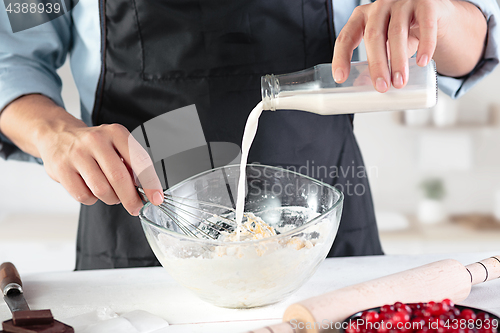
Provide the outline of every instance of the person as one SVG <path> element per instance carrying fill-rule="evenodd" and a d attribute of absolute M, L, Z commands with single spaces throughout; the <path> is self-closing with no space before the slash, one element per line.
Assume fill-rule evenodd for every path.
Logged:
<path fill-rule="evenodd" d="M 494 1 L 484 0 L 381 0 L 360 6 L 356 0 L 195 1 L 191 0 L 138 2 L 122 0 L 79 1 L 70 13 L 26 31 L 11 33 L 6 14 L 2 12 L 0 42 L 0 108 L 1 155 L 5 158 L 42 162 L 48 174 L 82 204 L 77 239 L 77 269 L 90 269 L 158 265 L 135 218 L 142 206 L 129 169 L 135 160 L 149 162 L 147 156 L 129 154 L 127 143 L 130 132 L 145 122 L 169 111 L 195 103 L 207 142 L 231 142 L 240 145 L 246 117 L 260 99 L 260 76 L 270 73 L 288 73 L 331 61 L 334 79 L 341 84 L 349 74 L 350 62 L 356 58 L 356 48 L 364 37 L 371 76 L 375 88 L 383 94 L 390 86 L 401 89 L 408 81 L 408 58 L 415 54 L 419 66 L 435 60 L 441 89 L 454 97 L 461 96 L 498 64 L 498 6 Z M 321 166 L 334 166 L 340 170 L 356 170 L 363 167 L 363 161 L 353 133 L 352 115 L 320 116 L 304 112 L 281 111 L 263 113 L 249 161 L 301 169 L 310 174 Z M 340 172 L 336 174 L 313 175 L 321 180 L 347 190 L 356 187 L 361 191 L 346 194 L 341 225 L 329 256 L 382 254 L 368 180 L 352 172 Z M 64 63 L 68 52 L 81 99 L 81 121 L 66 112 L 60 95 L 61 83 L 55 71 Z M 162 202 L 163 194 L 157 180 L 150 180 L 152 185 L 145 192 L 154 205 Z"/>

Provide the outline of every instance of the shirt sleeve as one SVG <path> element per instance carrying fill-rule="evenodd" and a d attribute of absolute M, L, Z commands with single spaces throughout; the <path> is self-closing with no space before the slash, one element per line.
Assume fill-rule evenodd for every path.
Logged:
<path fill-rule="evenodd" d="M 485 50 L 483 57 L 473 71 L 469 74 L 461 78 L 455 78 L 443 76 L 438 74 L 438 85 L 441 90 L 453 98 L 457 98 L 461 96 L 470 89 L 483 78 L 493 71 L 498 64 L 500 56 L 499 52 L 500 36 L 500 27 L 498 26 L 500 18 L 500 10 L 495 0 L 466 0 L 478 7 L 482 12 L 486 19 L 488 28 Z"/>
<path fill-rule="evenodd" d="M 12 101 L 24 95 L 38 93 L 51 98 L 57 105 L 64 106 L 61 95 L 62 83 L 56 72 L 57 69 L 63 65 L 71 43 L 71 21 L 70 14 L 66 14 L 46 23 L 26 30 L 13 33 L 6 11 L 0 11 L 0 112 Z M 22 152 L 0 132 L 0 157 L 7 159 L 14 159 L 41 162 L 40 160 Z"/>

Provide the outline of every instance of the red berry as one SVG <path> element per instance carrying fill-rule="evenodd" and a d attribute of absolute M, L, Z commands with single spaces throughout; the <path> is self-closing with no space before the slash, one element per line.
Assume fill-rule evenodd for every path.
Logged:
<path fill-rule="evenodd" d="M 477 333 L 493 333 L 493 327 L 488 328 L 490 329 L 486 328 L 482 327 L 484 328 L 479 328 L 477 329 Z"/>
<path fill-rule="evenodd" d="M 394 307 L 391 305 L 385 305 L 381 307 L 380 310 L 381 313 L 385 312 L 389 312 L 394 310 Z"/>
<path fill-rule="evenodd" d="M 377 332 L 378 333 L 388 333 L 387 324 L 386 326 L 384 322 L 384 325 L 380 325 L 380 327 L 378 327 Z"/>
<path fill-rule="evenodd" d="M 414 310 L 412 313 L 412 317 L 414 318 L 418 318 L 423 317 L 422 311 L 418 309 Z"/>
<path fill-rule="evenodd" d="M 449 311 L 450 315 L 452 314 L 456 317 L 460 316 L 461 311 L 459 311 L 461 310 L 455 307 L 451 307 Z"/>
<path fill-rule="evenodd" d="M 454 307 L 454 305 L 453 301 L 452 301 L 449 299 L 444 299 L 441 303 L 445 304 L 450 308 Z"/>
<path fill-rule="evenodd" d="M 362 314 L 364 315 L 362 316 L 366 323 L 373 323 L 378 322 L 380 317 L 378 313 L 375 311 L 368 311 Z"/>
<path fill-rule="evenodd" d="M 414 311 L 413 310 L 409 305 L 405 305 L 400 309 L 404 310 L 410 314 Z"/>
<path fill-rule="evenodd" d="M 395 303 L 394 303 L 393 307 L 395 308 L 393 309 L 397 309 L 401 308 L 401 306 L 405 305 L 401 302 L 397 302 Z"/>
<path fill-rule="evenodd" d="M 416 317 L 412 319 L 411 320 L 412 323 L 418 323 L 419 326 L 422 326 L 423 327 L 426 323 L 427 322 L 424 318 L 420 317 Z M 417 325 L 417 324 L 414 324 L 416 325 Z"/>
<path fill-rule="evenodd" d="M 421 311 L 422 317 L 427 318 L 431 317 L 432 315 L 431 311 L 427 310 L 428 309 L 424 309 Z"/>
<path fill-rule="evenodd" d="M 460 314 L 460 318 L 466 320 L 470 320 L 474 321 L 476 319 L 476 315 L 473 310 L 467 309 L 463 309 Z"/>
<path fill-rule="evenodd" d="M 456 317 L 455 313 L 451 310 L 448 311 L 448 312 L 443 315 L 444 316 L 445 316 L 450 320 L 452 320 L 456 318 Z"/>
<path fill-rule="evenodd" d="M 429 331 L 429 330 L 428 326 L 424 325 L 426 326 L 423 326 L 423 328 L 419 330 L 416 330 L 415 333 L 428 333 Z"/>
<path fill-rule="evenodd" d="M 409 313 L 411 313 L 413 308 L 411 307 L 415 305 L 414 304 L 410 304 L 410 305 L 402 303 L 403 302 L 397 302 L 393 305 L 393 309 L 397 311 L 398 310 L 404 310 Z"/>
<path fill-rule="evenodd" d="M 414 331 L 421 330 L 425 328 L 427 328 L 427 323 L 425 319 L 416 317 L 418 318 L 413 318 L 411 321 L 411 326 Z"/>
<path fill-rule="evenodd" d="M 445 313 L 449 310 L 449 306 L 447 304 L 441 303 L 436 303 L 432 306 L 431 311 L 432 315 L 437 316 L 439 316 Z"/>
<path fill-rule="evenodd" d="M 394 313 L 392 317 L 392 321 L 397 324 L 398 323 L 405 323 L 409 321 L 410 320 L 410 316 L 409 313 L 404 310 L 402 310 L 400 309 Z"/>
<path fill-rule="evenodd" d="M 419 309 L 419 303 L 411 303 L 407 305 L 413 310 L 415 310 Z"/>
<path fill-rule="evenodd" d="M 438 318 L 444 321 L 450 320 L 454 318 L 450 318 L 450 314 L 451 313 L 447 312 L 446 313 L 439 316 Z"/>
<path fill-rule="evenodd" d="M 361 331 L 356 322 L 355 321 L 351 321 L 348 326 L 345 330 L 346 333 L 360 333 Z"/>
<path fill-rule="evenodd" d="M 438 333 L 444 333 L 448 332 L 448 329 L 445 327 L 437 327 L 439 328 L 435 331 Z"/>
<path fill-rule="evenodd" d="M 490 318 L 489 314 L 486 313 L 481 311 L 476 314 L 476 318 L 483 321 L 487 319 L 491 319 Z"/>
<path fill-rule="evenodd" d="M 394 313 L 393 309 L 388 312 L 381 312 L 379 318 L 381 320 L 385 321 L 389 321 L 391 320 Z"/>

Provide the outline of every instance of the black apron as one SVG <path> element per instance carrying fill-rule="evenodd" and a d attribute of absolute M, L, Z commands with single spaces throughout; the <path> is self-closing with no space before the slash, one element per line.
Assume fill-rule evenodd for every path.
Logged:
<path fill-rule="evenodd" d="M 103 66 L 93 112 L 93 124 L 120 123 L 132 131 L 143 123 L 168 111 L 195 104 L 207 142 L 230 142 L 240 145 L 247 115 L 260 100 L 260 76 L 271 73 L 278 74 L 296 71 L 331 61 L 334 35 L 330 0 L 306 0 L 302 1 L 280 0 L 216 0 L 206 1 L 184 0 L 100 0 Z M 291 168 L 336 186 L 345 193 L 344 211 L 339 231 L 329 256 L 382 254 L 367 177 L 359 177 L 363 162 L 352 131 L 352 118 L 348 115 L 322 116 L 300 111 L 269 111 L 262 114 L 257 135 L 248 161 Z M 91 207 L 82 205 L 77 240 L 77 269 L 87 269 L 150 266 L 158 263 L 145 238 L 138 218 L 130 216 L 121 205 L 109 206 L 99 201 Z"/>

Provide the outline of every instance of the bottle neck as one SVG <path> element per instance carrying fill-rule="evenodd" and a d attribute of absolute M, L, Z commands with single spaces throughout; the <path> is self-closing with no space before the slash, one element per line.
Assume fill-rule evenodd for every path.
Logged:
<path fill-rule="evenodd" d="M 267 75 L 261 77 L 261 93 L 263 105 L 263 110 L 267 110 L 276 111 L 276 99 L 279 93 L 279 81 L 275 75 L 271 74 Z"/>

